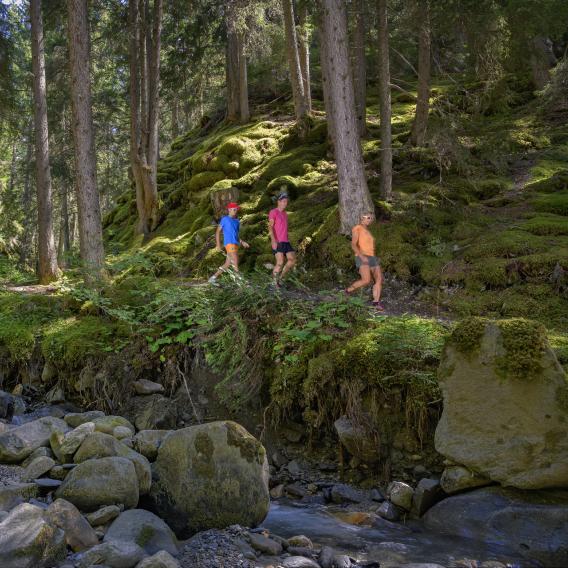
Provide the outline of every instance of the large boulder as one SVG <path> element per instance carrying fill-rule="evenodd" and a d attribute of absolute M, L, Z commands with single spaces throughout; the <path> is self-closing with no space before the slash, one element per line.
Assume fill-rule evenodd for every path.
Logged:
<path fill-rule="evenodd" d="M 145 457 L 150 461 L 154 461 L 157 457 L 159 448 L 163 440 L 172 430 L 142 430 L 135 435 L 133 439 L 134 449 Z"/>
<path fill-rule="evenodd" d="M 365 462 L 371 463 L 375 463 L 380 460 L 379 443 L 377 438 L 360 424 L 356 424 L 350 419 L 344 416 L 335 421 L 334 426 L 341 443 L 346 448 L 349 453 Z"/>
<path fill-rule="evenodd" d="M 20 463 L 36 449 L 42 446 L 48 446 L 50 437 L 53 432 L 57 432 L 66 433 L 69 429 L 68 425 L 61 419 L 52 417 L 45 417 L 29 422 L 0 434 L 0 463 Z"/>
<path fill-rule="evenodd" d="M 423 517 L 426 527 L 440 533 L 465 537 L 494 545 L 499 544 L 515 549 L 521 555 L 538 561 L 547 566 L 568 566 L 568 491 L 523 491 L 492 486 L 449 497 L 435 505 Z"/>
<path fill-rule="evenodd" d="M 98 538 L 94 530 L 88 522 L 73 504 L 63 499 L 56 499 L 48 508 L 46 514 L 51 523 L 61 529 L 65 532 L 65 540 L 67 544 L 73 551 L 78 552 L 99 544 Z"/>
<path fill-rule="evenodd" d="M 32 504 L 24 503 L 12 510 L 9 514 L 0 524 L 0 567 L 5 568 L 50 568 L 65 558 L 66 549 L 65 544 L 64 532 L 49 521 L 43 509 Z"/>
<path fill-rule="evenodd" d="M 64 499 L 71 502 L 83 512 L 92 512 L 106 505 L 122 505 L 126 508 L 134 508 L 138 504 L 139 494 L 138 480 L 134 466 L 129 459 L 122 457 L 106 457 L 98 459 L 91 459 L 79 464 L 68 474 L 56 493 L 56 497 Z"/>
<path fill-rule="evenodd" d="M 112 436 L 101 432 L 94 432 L 86 437 L 75 454 L 74 458 L 74 462 L 78 464 L 94 458 L 112 457 L 115 456 L 127 458 L 133 463 L 138 478 L 140 495 L 145 495 L 150 491 L 151 483 L 151 467 L 149 461 L 143 456 Z"/>
<path fill-rule="evenodd" d="M 465 465 L 474 472 L 504 485 L 525 489 L 568 487 L 568 387 L 565 374 L 548 344 L 544 328 L 538 323 L 518 319 L 489 322 L 480 318 L 469 318 L 457 327 L 444 349 L 439 371 L 439 379 L 444 399 L 444 410 L 435 435 L 436 449 L 454 462 Z"/>
<path fill-rule="evenodd" d="M 152 487 L 151 496 L 159 513 L 179 536 L 184 537 L 199 531 L 211 528 L 223 528 L 233 524 L 255 526 L 262 522 L 268 512 L 269 507 L 268 464 L 265 450 L 261 443 L 241 426 L 232 421 L 219 421 L 174 431 L 168 435 L 161 444 L 154 467 L 157 480 Z"/>
<path fill-rule="evenodd" d="M 112 524 L 105 535 L 104 542 L 116 541 L 133 542 L 137 544 L 143 548 L 147 554 L 152 555 L 163 549 L 173 555 L 177 555 L 177 540 L 175 535 L 165 522 L 154 514 L 148 511 L 141 509 L 132 509 L 121 514 Z"/>

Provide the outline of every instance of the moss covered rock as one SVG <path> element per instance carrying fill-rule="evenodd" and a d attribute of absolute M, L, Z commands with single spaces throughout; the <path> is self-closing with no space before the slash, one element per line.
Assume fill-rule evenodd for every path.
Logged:
<path fill-rule="evenodd" d="M 178 430 L 167 436 L 160 447 L 154 469 L 158 479 L 153 485 L 151 495 L 160 514 L 180 538 L 208 528 L 223 528 L 235 523 L 253 527 L 263 521 L 269 509 L 268 465 L 264 446 L 239 425 L 230 421 L 220 421 Z"/>
<path fill-rule="evenodd" d="M 223 172 L 213 171 L 205 171 L 205 172 L 194 174 L 186 185 L 186 188 L 191 192 L 196 192 L 202 189 L 207 188 L 213 186 L 217 182 L 225 178 L 225 174 Z"/>
<path fill-rule="evenodd" d="M 446 457 L 476 473 L 507 486 L 529 489 L 568 487 L 568 409 L 562 403 L 561 394 L 566 388 L 566 375 L 548 344 L 544 328 L 535 322 L 516 319 L 495 322 L 472 317 L 459 325 L 445 347 L 439 369 L 439 377 L 444 399 L 444 410 L 435 435 L 436 449 Z"/>

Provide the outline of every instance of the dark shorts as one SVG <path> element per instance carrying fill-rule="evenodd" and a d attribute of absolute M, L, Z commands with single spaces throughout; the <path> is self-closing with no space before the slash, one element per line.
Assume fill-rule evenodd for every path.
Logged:
<path fill-rule="evenodd" d="M 363 264 L 368 264 L 369 268 L 373 268 L 380 267 L 380 260 L 378 257 L 374 256 L 365 256 L 362 258 L 366 259 L 366 263 L 362 262 L 360 257 L 356 255 L 355 259 L 356 267 L 358 270 L 362 265 Z"/>
<path fill-rule="evenodd" d="M 272 249 L 272 250 L 274 254 L 278 253 L 282 253 L 286 254 L 288 253 L 295 252 L 295 249 L 293 248 L 289 242 L 278 242 L 277 245 L 276 249 Z"/>

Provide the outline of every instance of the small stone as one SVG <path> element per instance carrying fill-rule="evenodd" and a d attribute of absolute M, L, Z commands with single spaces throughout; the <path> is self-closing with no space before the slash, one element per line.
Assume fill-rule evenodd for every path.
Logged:
<path fill-rule="evenodd" d="M 285 486 L 285 493 L 291 497 L 300 499 L 304 497 L 307 493 L 305 489 L 301 486 L 297 484 L 290 484 Z"/>
<path fill-rule="evenodd" d="M 381 503 L 381 502 L 385 501 L 385 497 L 381 490 L 377 488 L 375 488 L 371 490 L 370 497 L 371 500 L 377 502 Z"/>
<path fill-rule="evenodd" d="M 69 471 L 69 469 L 65 468 L 61 465 L 55 465 L 49 472 L 49 477 L 53 479 L 63 481 L 67 475 Z"/>
<path fill-rule="evenodd" d="M 139 379 L 132 384 L 136 393 L 140 395 L 148 395 L 160 393 L 164 392 L 165 388 L 161 384 L 151 381 L 144 379 Z"/>
<path fill-rule="evenodd" d="M 47 516 L 54 525 L 62 529 L 65 533 L 65 539 L 67 544 L 74 552 L 78 552 L 99 544 L 98 537 L 91 526 L 74 505 L 67 501 L 62 499 L 57 499 L 47 508 Z"/>
<path fill-rule="evenodd" d="M 377 514 L 381 517 L 387 520 L 392 522 L 396 522 L 400 520 L 400 514 L 398 510 L 392 503 L 388 501 L 384 501 L 380 506 L 378 510 L 377 509 Z"/>
<path fill-rule="evenodd" d="M 313 560 L 305 557 L 299 556 L 290 556 L 282 561 L 283 568 L 320 568 L 319 564 Z"/>
<path fill-rule="evenodd" d="M 135 543 L 129 542 L 116 542 L 105 542 L 94 547 L 78 556 L 75 562 L 76 568 L 89 568 L 92 566 L 106 565 L 115 568 L 134 568 L 146 555 L 143 549 Z"/>
<path fill-rule="evenodd" d="M 159 448 L 165 438 L 173 430 L 141 430 L 133 437 L 134 449 L 151 461 L 155 461 L 157 457 Z"/>
<path fill-rule="evenodd" d="M 468 489 L 489 485 L 491 482 L 488 478 L 481 476 L 471 471 L 465 467 L 455 465 L 457 466 L 450 466 L 445 468 L 440 481 L 442 489 L 448 494 L 453 494 Z"/>
<path fill-rule="evenodd" d="M 332 501 L 337 504 L 348 503 L 360 503 L 366 500 L 364 492 L 353 487 L 345 484 L 337 484 L 332 487 L 330 496 Z"/>
<path fill-rule="evenodd" d="M 179 562 L 170 554 L 166 551 L 161 551 L 151 556 L 144 559 L 138 564 L 137 563 L 136 568 L 180 568 Z"/>
<path fill-rule="evenodd" d="M 291 537 L 287 539 L 289 544 L 289 546 L 304 547 L 312 549 L 313 545 L 312 541 L 305 535 L 297 535 Z"/>
<path fill-rule="evenodd" d="M 36 479 L 40 477 L 49 471 L 55 465 L 55 461 L 51 458 L 46 456 L 41 456 L 33 460 L 25 469 L 21 476 L 22 482 L 31 481 Z"/>
<path fill-rule="evenodd" d="M 253 533 L 249 533 L 249 539 L 251 544 L 253 548 L 265 554 L 272 555 L 278 555 L 282 553 L 282 548 L 281 544 L 261 534 Z"/>
<path fill-rule="evenodd" d="M 34 480 L 34 482 L 37 486 L 39 488 L 40 492 L 47 493 L 56 489 L 61 486 L 62 482 L 63 481 L 47 478 L 39 478 Z"/>
<path fill-rule="evenodd" d="M 417 486 L 413 496 L 412 508 L 411 510 L 413 515 L 420 518 L 426 511 L 439 501 L 444 498 L 445 494 L 441 487 L 440 482 L 434 479 L 422 478 Z"/>
<path fill-rule="evenodd" d="M 95 430 L 95 424 L 92 422 L 87 422 L 82 424 L 70 432 L 67 433 L 64 438 L 59 449 L 60 453 L 65 460 L 69 456 L 73 456 L 86 437 Z"/>
<path fill-rule="evenodd" d="M 87 514 L 86 518 L 90 525 L 94 527 L 106 524 L 113 520 L 120 515 L 121 511 L 121 507 L 114 505 L 110 505 L 101 508 L 94 512 Z"/>
<path fill-rule="evenodd" d="M 52 458 L 54 457 L 53 453 L 50 448 L 42 446 L 42 447 L 36 449 L 22 462 L 21 467 L 26 468 L 34 460 L 39 457 L 48 457 Z"/>
<path fill-rule="evenodd" d="M 321 566 L 321 568 L 333 568 L 333 564 L 335 553 L 331 547 L 327 546 L 323 546 L 320 553 L 319 559 L 319 563 Z"/>
<path fill-rule="evenodd" d="M 286 487 L 282 484 L 279 484 L 271 489 L 270 491 L 270 495 L 272 499 L 277 499 L 281 498 L 284 494 L 284 487 Z"/>
<path fill-rule="evenodd" d="M 100 411 L 90 411 L 82 413 L 70 413 L 65 415 L 64 419 L 67 424 L 73 428 L 75 428 L 86 422 L 91 422 L 96 419 L 101 418 L 105 416 L 104 412 Z"/>
<path fill-rule="evenodd" d="M 9 511 L 26 500 L 26 501 L 38 495 L 38 487 L 32 483 L 14 483 L 7 485 L 0 485 L 0 511 Z"/>
<path fill-rule="evenodd" d="M 411 509 L 414 490 L 408 484 L 398 481 L 392 481 L 387 488 L 387 495 L 392 503 L 408 511 Z"/>
<path fill-rule="evenodd" d="M 58 385 L 56 385 L 47 393 L 45 399 L 48 404 L 57 404 L 61 403 L 65 401 L 65 394 L 63 388 Z"/>

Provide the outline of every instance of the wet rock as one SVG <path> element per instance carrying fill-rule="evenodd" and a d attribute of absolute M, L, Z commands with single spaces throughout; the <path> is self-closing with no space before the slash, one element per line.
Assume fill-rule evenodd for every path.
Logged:
<path fill-rule="evenodd" d="M 12 510 L 9 514 L 0 524 L 0 567 L 5 568 L 49 568 L 63 560 L 66 552 L 65 547 L 64 532 L 52 524 L 47 519 L 43 509 L 28 503 L 23 503 Z"/>
<path fill-rule="evenodd" d="M 286 487 L 282 484 L 279 484 L 271 489 L 270 491 L 270 495 L 272 499 L 277 499 L 281 498 L 284 494 L 284 487 Z"/>
<path fill-rule="evenodd" d="M 156 394 L 164 392 L 164 387 L 160 384 L 149 380 L 143 379 L 139 379 L 133 383 L 133 387 L 136 393 L 140 395 L 147 395 Z"/>
<path fill-rule="evenodd" d="M 380 489 L 376 488 L 375 488 L 371 490 L 370 494 L 370 498 L 372 501 L 379 502 L 379 503 L 385 501 L 386 499 L 384 495 Z"/>
<path fill-rule="evenodd" d="M 344 484 L 337 484 L 332 487 L 330 495 L 332 502 L 337 504 L 348 503 L 360 503 L 365 501 L 367 496 L 364 492 L 351 486 Z"/>
<path fill-rule="evenodd" d="M 450 466 L 445 468 L 441 478 L 441 488 L 448 494 L 452 494 L 469 489 L 485 486 L 491 484 L 491 480 L 486 477 L 478 475 L 465 467 L 461 466 Z"/>
<path fill-rule="evenodd" d="M 70 427 L 75 428 L 86 422 L 91 422 L 96 419 L 101 418 L 105 416 L 104 412 L 100 411 L 89 411 L 82 413 L 70 413 L 65 415 L 64 420 Z"/>
<path fill-rule="evenodd" d="M 64 531 L 66 544 L 75 552 L 79 552 L 99 544 L 98 538 L 91 526 L 75 506 L 71 503 L 62 499 L 56 499 L 47 509 L 46 514 L 51 523 Z"/>
<path fill-rule="evenodd" d="M 26 407 L 25 403 L 21 397 L 0 390 L 0 419 L 5 419 L 10 422 L 13 416 L 24 414 Z"/>
<path fill-rule="evenodd" d="M 305 535 L 298 535 L 287 538 L 289 546 L 302 547 L 312 549 L 313 545 L 312 541 Z"/>
<path fill-rule="evenodd" d="M 399 511 L 395 505 L 388 501 L 384 501 L 377 510 L 377 514 L 381 517 L 387 520 L 392 522 L 396 522 L 400 520 L 401 516 Z"/>
<path fill-rule="evenodd" d="M 56 497 L 66 499 L 85 512 L 92 512 L 105 505 L 116 505 L 123 504 L 127 509 L 136 507 L 139 496 L 138 480 L 134 466 L 130 460 L 122 457 L 106 457 L 99 459 L 91 459 L 80 464 L 69 473 L 56 493 Z"/>
<path fill-rule="evenodd" d="M 335 555 L 333 564 L 334 568 L 350 568 L 355 565 L 352 562 L 350 557 L 346 555 Z"/>
<path fill-rule="evenodd" d="M 45 474 L 55 465 L 55 461 L 51 458 L 46 456 L 42 456 L 35 459 L 26 467 L 21 476 L 22 481 L 26 482 L 34 480 L 40 477 Z"/>
<path fill-rule="evenodd" d="M 323 546 L 320 553 L 319 558 L 319 563 L 322 568 L 333 568 L 333 564 L 335 553 L 331 547 L 327 546 Z"/>
<path fill-rule="evenodd" d="M 414 491 L 412 487 L 405 483 L 398 481 L 392 481 L 387 488 L 387 495 L 392 503 L 397 506 L 408 511 L 411 510 Z"/>
<path fill-rule="evenodd" d="M 276 468 L 280 468 L 284 466 L 288 463 L 288 459 L 286 457 L 283 453 L 279 451 L 274 451 L 271 457 L 272 462 Z"/>
<path fill-rule="evenodd" d="M 371 463 L 376 463 L 379 459 L 379 445 L 375 437 L 373 436 L 360 425 L 355 424 L 353 421 L 344 416 L 335 421 L 334 426 L 341 443 L 351 455 L 355 456 L 364 462 Z"/>
<path fill-rule="evenodd" d="M 75 564 L 76 568 L 89 568 L 93 566 L 105 565 L 111 568 L 134 568 L 140 561 L 146 557 L 146 554 L 142 548 L 133 542 L 116 542 L 105 542 L 93 547 L 87 551 L 78 555 L 75 560 Z"/>
<path fill-rule="evenodd" d="M 302 556 L 314 559 L 315 557 L 314 551 L 310 548 L 298 546 L 288 546 L 287 553 L 293 556 Z"/>
<path fill-rule="evenodd" d="M 164 521 L 152 513 L 148 511 L 140 509 L 132 509 L 123 513 L 112 523 L 104 537 L 104 542 L 117 541 L 134 542 L 141 546 L 147 554 L 151 555 L 163 550 L 175 555 L 177 554 L 177 540 L 173 532 Z"/>
<path fill-rule="evenodd" d="M 41 494 L 47 495 L 46 494 L 56 490 L 57 488 L 61 486 L 61 481 L 58 479 L 51 479 L 48 477 L 41 477 L 37 479 L 34 479 L 34 483 L 38 488 Z"/>
<path fill-rule="evenodd" d="M 95 424 L 92 422 L 86 422 L 66 434 L 59 448 L 59 452 L 65 460 L 69 456 L 73 456 L 86 437 L 95 431 Z"/>
<path fill-rule="evenodd" d="M 285 493 L 290 497 L 294 498 L 301 499 L 307 495 L 306 489 L 297 483 L 292 483 L 294 484 L 289 484 L 285 486 Z"/>
<path fill-rule="evenodd" d="M 173 430 L 141 430 L 133 437 L 134 449 L 148 459 L 148 460 L 153 462 L 157 457 L 159 448 L 165 437 Z"/>
<path fill-rule="evenodd" d="M 432 507 L 423 517 L 426 527 L 432 530 L 445 534 L 460 536 L 495 545 L 505 545 L 517 551 L 520 555 L 539 562 L 547 566 L 568 566 L 568 491 L 523 491 L 493 486 L 451 496 Z"/>
<path fill-rule="evenodd" d="M 95 424 L 95 429 L 97 432 L 101 432 L 105 434 L 112 435 L 114 429 L 118 426 L 122 426 L 127 428 L 131 430 L 131 435 L 135 435 L 135 429 L 133 425 L 125 418 L 120 416 L 114 416 L 105 416 L 93 419 L 93 423 Z"/>
<path fill-rule="evenodd" d="M 151 467 L 149 462 L 145 457 L 131 449 L 121 442 L 112 436 L 101 432 L 94 432 L 86 437 L 75 454 L 74 459 L 74 463 L 81 463 L 94 458 L 112 457 L 116 456 L 125 458 L 129 460 L 133 463 L 138 479 L 139 494 L 143 495 L 147 494 L 150 490 L 152 480 Z"/>
<path fill-rule="evenodd" d="M 265 518 L 269 508 L 268 465 L 264 447 L 240 425 L 230 421 L 220 421 L 178 430 L 167 436 L 161 446 L 154 466 L 157 480 L 152 486 L 151 496 L 159 513 L 180 537 L 213 526 L 226 526 L 236 523 L 248 526 L 256 526 Z"/>
<path fill-rule="evenodd" d="M 510 320 L 477 324 L 479 328 L 471 332 L 467 326 L 473 324 L 467 320 L 458 327 L 444 349 L 438 374 L 444 398 L 444 409 L 436 430 L 435 441 L 437 451 L 451 460 L 504 485 L 525 489 L 568 487 L 568 408 L 560 404 L 559 392 L 566 388 L 566 375 L 548 344 L 544 328 L 530 322 Z M 527 377 L 512 376 L 508 361 L 516 360 L 528 353 L 535 353 L 532 363 L 533 369 Z M 459 337 L 466 333 L 480 332 L 480 338 L 475 346 L 466 353 L 460 352 Z M 514 339 L 509 339 L 510 347 L 506 347 L 502 329 Z M 540 352 L 535 352 L 535 345 L 542 345 Z"/>
<path fill-rule="evenodd" d="M 317 562 L 312 559 L 307 558 L 302 556 L 291 556 L 282 560 L 282 566 L 285 568 L 320 568 L 320 566 Z"/>
<path fill-rule="evenodd" d="M 35 450 L 42 446 L 48 446 L 50 435 L 55 431 L 66 433 L 69 429 L 66 423 L 61 419 L 50 417 L 45 417 L 24 424 L 0 434 L 0 463 L 20 463 Z"/>
<path fill-rule="evenodd" d="M 302 468 L 301 466 L 297 460 L 293 460 L 288 463 L 286 467 L 289 473 L 294 477 L 298 477 L 302 472 Z"/>
<path fill-rule="evenodd" d="M 160 394 L 154 394 L 145 396 L 132 398 L 130 402 L 132 409 L 130 413 L 134 418 L 134 422 L 138 430 L 151 430 L 170 429 L 175 428 L 177 421 L 177 407 L 175 401 Z"/>
<path fill-rule="evenodd" d="M 121 512 L 121 507 L 114 505 L 110 505 L 101 508 L 93 512 L 86 515 L 85 516 L 90 525 L 94 527 L 107 524 L 112 521 L 119 516 Z"/>
<path fill-rule="evenodd" d="M 252 547 L 262 553 L 270 555 L 278 555 L 282 553 L 282 548 L 281 544 L 261 534 L 253 533 L 249 533 L 249 540 Z"/>
<path fill-rule="evenodd" d="M 165 551 L 160 551 L 152 556 L 145 559 L 135 566 L 137 568 L 180 568 L 180 564 L 172 555 Z"/>
<path fill-rule="evenodd" d="M 442 489 L 439 480 L 424 478 L 419 481 L 413 496 L 411 513 L 416 517 L 420 517 L 435 504 L 445 497 L 446 495 Z"/>
<path fill-rule="evenodd" d="M 285 426 L 282 427 L 282 433 L 285 439 L 292 443 L 298 443 L 302 438 L 304 434 L 304 427 L 300 424 L 292 422 L 288 422 Z"/>
<path fill-rule="evenodd" d="M 39 492 L 37 486 L 32 483 L 14 483 L 7 485 L 0 485 L 0 511 L 9 511 L 23 502 L 37 496 Z"/>

